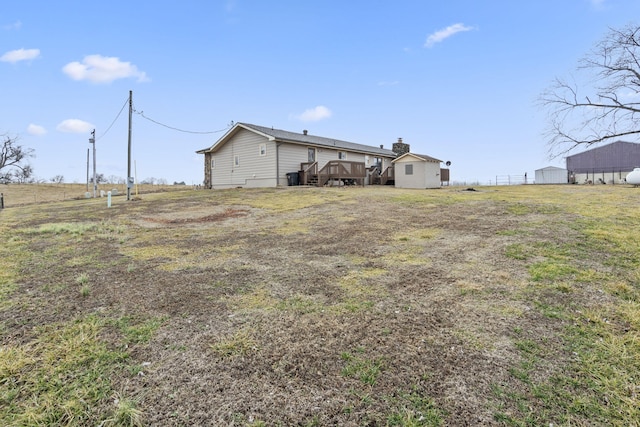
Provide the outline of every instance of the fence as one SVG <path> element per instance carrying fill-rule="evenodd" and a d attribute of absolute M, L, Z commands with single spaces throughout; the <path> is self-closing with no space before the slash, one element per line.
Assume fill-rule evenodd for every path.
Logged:
<path fill-rule="evenodd" d="M 519 185 L 526 184 L 530 183 L 526 174 L 524 175 L 496 175 L 495 185 Z"/>
<path fill-rule="evenodd" d="M 4 209 L 4 194 L 2 193 L 0 193 L 0 209 Z"/>

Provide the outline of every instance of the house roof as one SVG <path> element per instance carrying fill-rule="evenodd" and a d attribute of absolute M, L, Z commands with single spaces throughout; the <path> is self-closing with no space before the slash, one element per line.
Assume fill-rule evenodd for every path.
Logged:
<path fill-rule="evenodd" d="M 395 158 L 396 154 L 392 150 L 361 144 L 329 138 L 308 134 L 298 133 L 255 125 L 246 123 L 236 123 L 228 132 L 209 148 L 198 150 L 197 153 L 202 154 L 206 152 L 215 152 L 229 140 L 234 135 L 238 132 L 243 129 L 259 134 L 273 141 L 307 145 L 319 147 L 324 147 L 349 151 Z"/>
<path fill-rule="evenodd" d="M 430 156 L 408 152 L 404 154 L 393 160 L 394 163 L 404 158 L 409 157 L 413 157 L 417 159 L 417 160 L 429 162 L 435 162 L 439 163 L 443 161 Z"/>

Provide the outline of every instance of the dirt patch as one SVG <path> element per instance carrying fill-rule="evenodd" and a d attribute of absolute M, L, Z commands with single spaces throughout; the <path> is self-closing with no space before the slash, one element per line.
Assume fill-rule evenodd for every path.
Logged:
<path fill-rule="evenodd" d="M 183 212 L 178 212 L 170 214 L 162 214 L 155 217 L 143 217 L 142 220 L 148 222 L 159 224 L 171 225 L 180 224 L 189 224 L 200 223 L 217 222 L 232 218 L 236 218 L 248 215 L 249 211 L 247 210 L 233 209 L 225 209 L 224 211 L 216 213 L 204 215 L 205 216 L 191 216 L 198 213 L 196 212 L 190 212 L 187 217 Z"/>

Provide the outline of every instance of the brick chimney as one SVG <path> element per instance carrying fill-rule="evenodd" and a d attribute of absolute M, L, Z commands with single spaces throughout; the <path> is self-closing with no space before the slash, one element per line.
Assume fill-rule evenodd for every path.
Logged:
<path fill-rule="evenodd" d="M 400 156 L 406 153 L 410 152 L 410 145 L 408 144 L 403 143 L 403 142 L 402 138 L 398 138 L 398 141 L 392 145 L 392 151 L 398 156 Z"/>

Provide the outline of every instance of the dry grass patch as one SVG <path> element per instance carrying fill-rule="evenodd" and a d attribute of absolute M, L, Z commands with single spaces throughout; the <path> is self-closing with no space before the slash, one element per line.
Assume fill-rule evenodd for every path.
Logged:
<path fill-rule="evenodd" d="M 452 188 L 430 191 L 410 191 L 384 187 L 251 189 L 154 194 L 107 210 L 100 201 L 82 200 L 4 210 L 1 217 L 0 280 L 4 301 L 0 307 L 1 379 L 0 424 L 99 425 L 366 425 L 387 426 L 450 425 L 633 425 L 638 418 L 639 326 L 640 216 L 620 203 L 635 206 L 638 192 L 625 187 L 517 186 L 480 188 L 474 193 Z"/>
<path fill-rule="evenodd" d="M 367 268 L 369 269 L 355 270 L 350 271 L 347 275 L 340 278 L 339 287 L 345 291 L 347 297 L 351 298 L 370 297 L 384 297 L 385 293 L 385 288 L 372 279 L 379 278 L 387 273 L 387 269 L 375 268 Z"/>
<path fill-rule="evenodd" d="M 255 332 L 250 329 L 242 329 L 230 336 L 222 339 L 218 342 L 214 343 L 210 345 L 211 349 L 219 356 L 223 358 L 231 358 L 239 356 L 244 356 L 259 350 L 257 341 L 254 337 Z"/>
<path fill-rule="evenodd" d="M 277 307 L 280 301 L 280 300 L 272 296 L 270 290 L 264 286 L 260 286 L 248 292 L 227 297 L 223 301 L 227 303 L 232 309 L 240 311 L 256 311 L 271 310 Z"/>
<path fill-rule="evenodd" d="M 277 212 L 295 211 L 332 202 L 340 198 L 342 194 L 331 191 L 315 191 L 315 189 L 300 187 L 301 188 L 271 190 L 273 189 L 259 190 L 248 190 L 254 193 L 254 197 L 246 199 L 246 203 L 252 207 Z"/>

